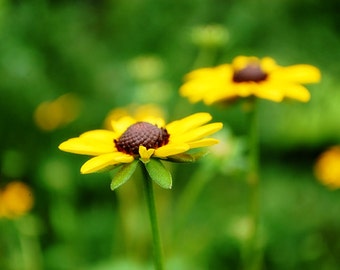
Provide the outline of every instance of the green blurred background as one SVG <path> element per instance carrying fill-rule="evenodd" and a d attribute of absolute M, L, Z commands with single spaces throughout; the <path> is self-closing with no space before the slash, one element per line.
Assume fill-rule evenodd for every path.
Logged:
<path fill-rule="evenodd" d="M 340 82 L 339 78 L 340 46 L 339 1 L 249 0 L 182 0 L 134 0 L 50 1 L 44 0 L 18 1 L 0 0 L 0 143 L 1 187 L 13 180 L 20 180 L 30 185 L 34 193 L 35 206 L 28 215 L 17 220 L 0 220 L 0 269 L 9 270 L 59 270 L 152 269 L 150 234 L 143 192 L 138 175 L 116 192 L 110 191 L 110 174 L 79 175 L 79 167 L 88 158 L 61 152 L 57 148 L 60 143 L 85 131 L 102 127 L 105 118 L 111 109 L 134 104 L 154 103 L 162 107 L 169 121 L 200 111 L 209 111 L 216 121 L 224 121 L 224 155 L 210 155 L 194 165 L 169 165 L 175 182 L 171 191 L 156 189 L 158 212 L 168 269 L 241 269 L 243 244 L 247 233 L 248 188 L 244 180 L 246 120 L 241 106 L 236 105 L 229 108 L 207 107 L 202 104 L 191 105 L 177 93 L 184 74 L 197 67 L 229 62 L 237 55 L 271 56 L 281 65 L 307 63 L 319 67 L 322 73 L 322 83 L 308 86 L 312 95 L 310 103 L 287 102 L 280 104 L 260 100 L 261 176 L 261 244 L 263 269 L 314 269 L 333 270 L 340 268 L 340 192 L 329 190 L 318 182 L 313 174 L 313 166 L 318 155 L 328 146 L 340 143 Z M 52 102 L 66 94 L 72 94 L 73 100 L 66 108 L 73 117 L 55 126 L 53 120 L 58 114 L 53 109 L 42 111 L 42 120 L 49 128 L 42 128 L 36 121 L 37 108 L 44 102 Z M 217 41 L 211 40 L 211 35 L 204 35 L 207 24 L 217 31 Z M 201 183 L 202 189 L 189 188 L 192 182 Z"/>

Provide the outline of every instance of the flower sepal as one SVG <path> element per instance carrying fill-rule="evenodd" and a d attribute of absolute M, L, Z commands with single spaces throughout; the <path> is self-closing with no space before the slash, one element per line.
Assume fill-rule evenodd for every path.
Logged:
<path fill-rule="evenodd" d="M 157 159 L 151 158 L 148 162 L 143 164 L 143 166 L 145 166 L 146 171 L 151 179 L 155 182 L 161 187 L 167 189 L 171 189 L 172 185 L 172 178 L 171 174 L 167 168 L 165 168 L 165 167 L 161 161 Z"/>
<path fill-rule="evenodd" d="M 208 154 L 208 152 L 206 151 L 199 151 L 201 152 L 191 153 L 192 154 L 187 153 L 183 153 L 175 155 L 170 156 L 165 160 L 177 163 L 191 163 L 195 162 Z"/>
<path fill-rule="evenodd" d="M 110 187 L 111 187 L 111 190 L 114 190 L 126 182 L 130 179 L 132 175 L 135 171 L 139 162 L 139 160 L 135 160 L 132 162 L 119 165 L 115 168 L 112 171 L 113 176 L 112 179 Z"/>

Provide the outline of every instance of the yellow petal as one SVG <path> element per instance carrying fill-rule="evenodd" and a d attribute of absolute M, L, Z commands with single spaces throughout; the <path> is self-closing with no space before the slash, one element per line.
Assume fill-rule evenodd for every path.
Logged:
<path fill-rule="evenodd" d="M 265 57 L 260 60 L 261 63 L 260 64 L 261 68 L 264 72 L 268 74 L 274 70 L 280 67 L 280 66 L 277 65 L 275 60 L 269 57 Z"/>
<path fill-rule="evenodd" d="M 86 132 L 80 135 L 79 137 L 83 139 L 88 139 L 90 140 L 103 142 L 108 143 L 112 143 L 113 141 L 117 136 L 117 135 L 115 132 L 108 130 L 101 129 L 103 130 L 94 130 Z"/>
<path fill-rule="evenodd" d="M 221 129 L 222 129 L 223 125 L 224 124 L 217 122 L 219 123 L 214 123 L 199 127 L 181 135 L 178 136 L 177 137 L 175 133 L 174 136 L 170 137 L 170 142 L 175 143 L 180 143 L 178 142 L 185 143 L 192 142 L 196 140 L 198 140 L 206 136 L 208 136 L 216 132 Z"/>
<path fill-rule="evenodd" d="M 170 135 L 171 134 L 179 134 L 200 126 L 208 122 L 212 119 L 212 116 L 208 113 L 202 112 L 200 113 L 196 113 L 184 118 L 180 120 L 174 121 L 165 126 L 167 127 L 166 128 Z"/>
<path fill-rule="evenodd" d="M 141 159 L 143 163 L 147 163 L 152 155 L 153 155 L 155 151 L 156 150 L 151 148 L 149 149 L 145 149 L 147 148 L 143 146 L 139 146 L 139 151 L 140 159 Z"/>
<path fill-rule="evenodd" d="M 169 156 L 174 155 L 185 152 L 190 149 L 189 145 L 187 144 L 182 143 L 180 144 L 172 144 L 170 143 L 166 145 L 159 148 L 155 150 L 154 156 L 160 157 L 163 158 Z"/>
<path fill-rule="evenodd" d="M 219 86 L 220 87 L 224 85 L 222 83 L 222 85 L 217 82 L 213 80 L 210 82 L 208 82 L 200 80 L 195 80 L 187 83 L 183 85 L 180 89 L 180 93 L 183 97 L 187 97 L 191 103 L 195 103 L 203 99 L 213 91 L 212 89 L 213 87 L 215 92 L 216 91 L 217 91 Z"/>
<path fill-rule="evenodd" d="M 270 100 L 276 102 L 282 102 L 283 99 L 286 98 L 294 99 L 303 102 L 307 102 L 310 98 L 310 94 L 308 90 L 303 86 L 298 84 L 292 83 L 284 83 L 277 82 L 273 83 L 265 83 L 259 86 L 256 92 L 254 92 L 254 95 L 258 97 Z"/>
<path fill-rule="evenodd" d="M 165 122 L 163 118 L 158 117 L 154 117 L 150 116 L 148 117 L 144 117 L 141 121 L 150 123 L 158 127 L 163 127 L 165 126 Z"/>
<path fill-rule="evenodd" d="M 119 152 L 115 152 L 113 153 L 105 154 L 92 158 L 82 165 L 81 169 L 81 173 L 84 174 L 92 173 L 106 168 L 113 165 L 121 163 L 129 163 L 133 161 L 134 160 L 133 156 L 129 155 Z"/>
<path fill-rule="evenodd" d="M 284 99 L 285 91 L 284 89 L 280 83 L 274 83 L 267 82 L 259 84 L 255 87 L 251 93 L 252 94 L 257 97 L 269 100 L 276 102 L 280 102 Z"/>
<path fill-rule="evenodd" d="M 135 123 L 136 123 L 136 120 L 133 118 L 129 116 L 123 116 L 125 117 L 121 117 L 119 120 L 113 121 L 111 123 L 112 128 L 118 135 L 118 136 L 122 135 L 128 128 L 129 127 Z"/>
<path fill-rule="evenodd" d="M 208 93 L 203 99 L 204 103 L 208 105 L 210 105 L 216 102 L 224 100 L 228 100 L 233 99 L 239 96 L 239 92 L 237 91 L 238 87 L 236 85 L 228 83 L 226 83 L 222 86 L 224 87 L 220 90 L 209 91 L 206 93 Z"/>
<path fill-rule="evenodd" d="M 285 97 L 292 99 L 294 99 L 302 102 L 306 102 L 310 100 L 310 96 L 311 96 L 309 92 L 304 86 L 296 84 L 292 84 L 287 87 L 285 93 Z"/>
<path fill-rule="evenodd" d="M 235 71 L 236 70 L 240 70 L 244 68 L 248 65 L 254 63 L 260 63 L 260 59 L 258 57 L 250 56 L 251 57 L 245 56 L 238 56 L 233 59 L 232 65 Z"/>
<path fill-rule="evenodd" d="M 186 78 L 187 80 L 180 88 L 180 94 L 185 97 L 189 98 L 189 101 L 193 103 L 203 100 L 206 102 L 205 99 L 209 97 L 211 93 L 225 92 L 225 87 L 227 83 L 231 80 L 233 72 L 231 65 L 221 65 L 214 68 L 210 68 L 200 69 L 192 72 L 188 74 Z"/>
<path fill-rule="evenodd" d="M 237 96 L 242 97 L 247 97 L 251 95 L 253 95 L 254 91 L 256 91 L 257 90 L 259 86 L 258 83 L 250 82 L 241 82 L 243 83 L 238 83 L 233 86 L 235 92 Z"/>
<path fill-rule="evenodd" d="M 115 148 L 113 141 L 112 143 L 101 143 L 96 141 L 92 141 L 87 139 L 77 138 L 72 138 L 64 142 L 59 145 L 59 149 L 63 151 L 77 154 L 90 155 L 99 155 L 109 153 L 117 150 Z"/>
<path fill-rule="evenodd" d="M 208 75 L 209 76 L 215 70 L 212 68 L 201 68 L 192 71 L 185 76 L 185 80 L 190 80 L 198 78 L 200 78 L 204 77 Z"/>
<path fill-rule="evenodd" d="M 319 82 L 321 78 L 321 74 L 319 69 L 313 66 L 309 65 L 302 64 L 300 65 L 296 65 L 285 67 L 280 68 L 274 71 L 269 75 L 270 80 L 285 81 L 287 81 L 299 83 L 315 83 Z"/>
<path fill-rule="evenodd" d="M 192 142 L 189 142 L 188 144 L 190 147 L 190 149 L 194 148 L 205 147 L 213 145 L 219 143 L 219 140 L 211 138 L 206 138 L 204 139 Z"/>

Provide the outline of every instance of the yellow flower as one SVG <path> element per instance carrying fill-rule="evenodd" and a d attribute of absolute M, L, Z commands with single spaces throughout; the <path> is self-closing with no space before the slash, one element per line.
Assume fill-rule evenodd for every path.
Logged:
<path fill-rule="evenodd" d="M 112 130 L 112 122 L 116 121 L 123 117 L 130 118 L 132 122 L 135 121 L 144 121 L 149 122 L 149 121 L 158 123 L 162 126 L 165 124 L 163 118 L 164 120 L 164 113 L 162 109 L 158 106 L 153 104 L 147 104 L 143 105 L 132 105 L 126 108 L 116 108 L 110 111 L 107 116 L 105 120 L 104 125 L 105 129 Z"/>
<path fill-rule="evenodd" d="M 14 218 L 22 215 L 29 211 L 32 208 L 34 199 L 31 191 L 29 187 L 25 184 L 18 181 L 8 183 L 5 187 L 0 193 L 0 217 Z"/>
<path fill-rule="evenodd" d="M 254 96 L 276 102 L 280 102 L 285 98 L 294 99 L 303 102 L 307 102 L 310 98 L 310 93 L 302 84 L 319 82 L 321 77 L 320 72 L 316 67 L 310 65 L 302 64 L 285 67 L 279 66 L 272 58 L 266 57 L 261 59 L 254 57 L 238 56 L 233 60 L 232 64 L 225 64 L 211 68 L 203 68 L 190 72 L 185 78 L 186 82 L 181 86 L 180 91 L 181 95 L 188 98 L 193 103 L 197 102 L 201 100 L 208 105 L 216 102 L 229 101 L 237 98 L 244 97 Z"/>
<path fill-rule="evenodd" d="M 59 145 L 59 149 L 67 152 L 86 155 L 95 156 L 81 166 L 81 173 L 85 174 L 96 172 L 126 163 L 132 163 L 135 159 L 140 160 L 145 164 L 149 162 L 151 158 L 156 158 L 166 160 L 172 160 L 173 157 L 179 154 L 184 153 L 191 149 L 209 146 L 217 143 L 218 140 L 206 137 L 216 132 L 222 128 L 222 123 L 213 123 L 207 124 L 212 118 L 210 114 L 206 113 L 197 113 L 179 120 L 166 124 L 162 118 L 157 118 L 148 117 L 143 121 L 137 120 L 129 116 L 124 116 L 116 120 L 113 120 L 111 124 L 112 130 L 94 130 L 86 132 L 78 137 L 69 139 Z"/>
<path fill-rule="evenodd" d="M 315 165 L 314 169 L 315 175 L 320 182 L 325 185 L 333 189 L 335 189 L 340 188 L 340 146 L 333 146 L 321 154 L 318 158 Z"/>

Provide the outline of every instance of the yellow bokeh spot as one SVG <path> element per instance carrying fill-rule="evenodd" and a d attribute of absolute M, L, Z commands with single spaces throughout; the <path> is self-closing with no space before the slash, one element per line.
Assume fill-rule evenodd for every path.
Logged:
<path fill-rule="evenodd" d="M 36 124 L 41 130 L 48 131 L 52 131 L 65 125 L 75 120 L 79 114 L 80 110 L 80 101 L 76 95 L 70 93 L 61 96 L 53 101 L 42 102 L 36 109 L 34 113 L 34 120 Z"/>
<path fill-rule="evenodd" d="M 34 200 L 32 192 L 30 188 L 25 184 L 19 181 L 15 181 L 10 183 L 6 185 L 4 189 L 0 191 L 0 217 L 14 218 L 22 215 L 28 212 L 33 206 Z"/>
<path fill-rule="evenodd" d="M 335 189 L 340 188 L 340 146 L 333 146 L 321 154 L 317 160 L 314 169 L 315 175 L 318 180 L 323 184 L 331 188 L 331 189 Z"/>

